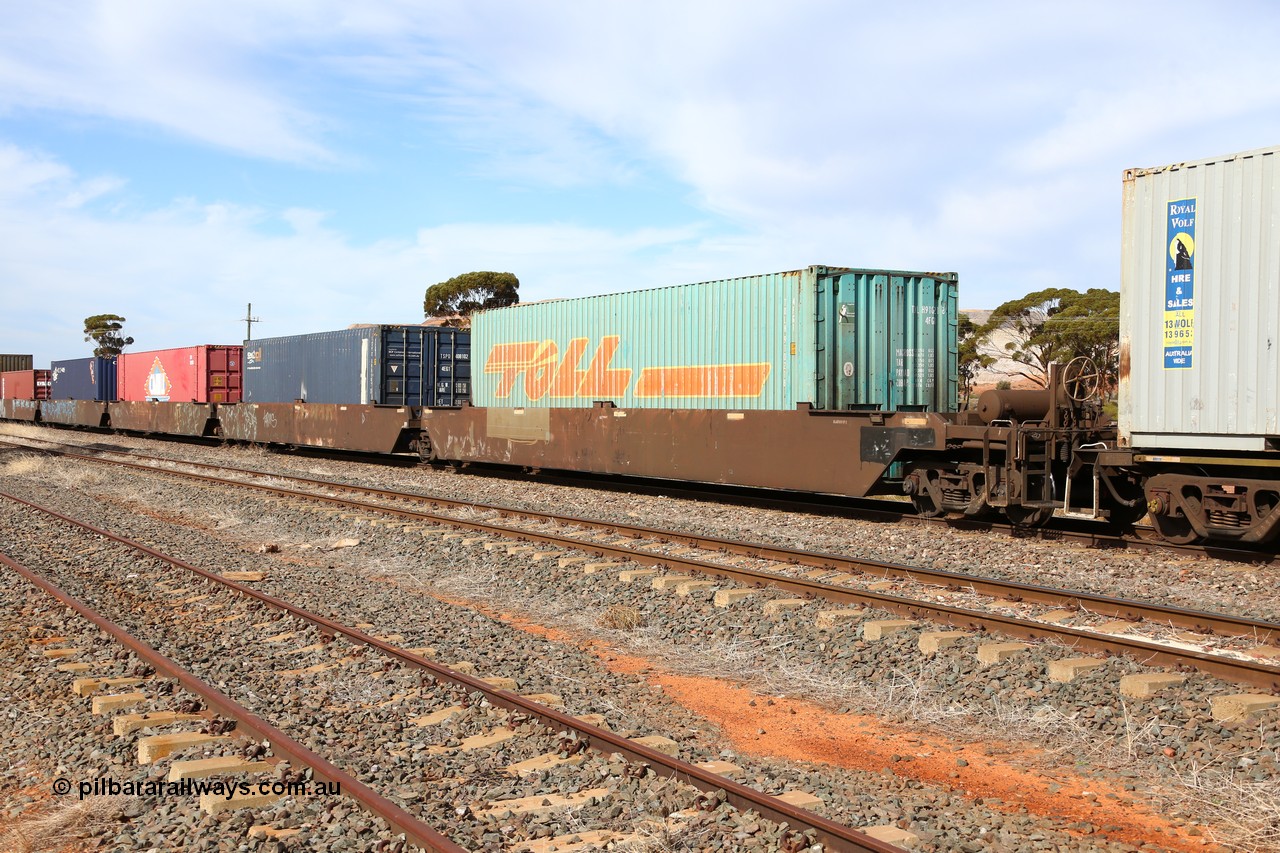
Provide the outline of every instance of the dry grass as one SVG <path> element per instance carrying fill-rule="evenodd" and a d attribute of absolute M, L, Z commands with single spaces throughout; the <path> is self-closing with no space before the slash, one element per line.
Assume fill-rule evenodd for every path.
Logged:
<path fill-rule="evenodd" d="M 1212 825 L 1215 840 L 1235 850 L 1262 852 L 1280 850 L 1280 780 L 1272 779 L 1259 781 L 1247 778 L 1235 768 L 1210 767 L 1193 769 L 1175 780 L 1180 803 L 1184 811 L 1207 818 Z"/>
<path fill-rule="evenodd" d="M 11 458 L 0 468 L 0 475 L 6 476 L 23 477 L 37 475 L 48 465 L 49 458 L 21 453 Z"/>
<path fill-rule="evenodd" d="M 0 424 L 0 436 L 10 436 L 18 438 L 35 439 L 42 439 L 47 440 L 51 438 L 50 429 L 21 423 L 6 422 Z"/>
<path fill-rule="evenodd" d="M 624 605 L 615 605 L 607 608 L 598 621 L 599 626 L 609 629 L 624 631 L 630 631 L 646 625 L 646 621 L 643 614 L 636 608 Z"/>
<path fill-rule="evenodd" d="M 124 796 L 103 796 L 72 802 L 59 802 L 48 805 L 32 814 L 21 816 L 0 833 L 0 850 L 16 853 L 36 853 L 61 849 L 84 837 L 91 831 L 118 822 L 118 815 L 128 801 Z"/>

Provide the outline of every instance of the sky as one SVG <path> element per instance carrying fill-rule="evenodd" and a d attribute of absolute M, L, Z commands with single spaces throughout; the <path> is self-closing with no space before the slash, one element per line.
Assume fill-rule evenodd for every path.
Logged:
<path fill-rule="evenodd" d="M 824 265 L 959 272 L 962 307 L 989 308 L 1047 286 L 1118 288 L 1122 171 L 1280 144 L 1280 78 L 1273 61 L 1280 3 L 855 2 L 851 0 L 512 1 L 144 0 L 44 3 L 0 0 L 0 352 L 34 353 L 37 363 L 89 355 L 82 318 L 103 312 L 124 315 L 136 350 L 242 340 L 246 305 L 252 302 L 256 337 L 323 331 L 358 323 L 420 322 L 425 287 L 473 269 L 515 272 L 523 301 L 613 292 Z"/>

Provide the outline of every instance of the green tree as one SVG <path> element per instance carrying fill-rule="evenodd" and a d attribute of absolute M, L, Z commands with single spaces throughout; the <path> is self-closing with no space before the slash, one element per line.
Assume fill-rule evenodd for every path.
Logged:
<path fill-rule="evenodd" d="M 1002 358 L 1013 362 L 1012 375 L 1023 377 L 1047 388 L 1049 363 L 1060 359 L 1055 340 L 1044 333 L 1045 324 L 1057 309 L 1063 297 L 1073 292 L 1063 287 L 1038 291 L 1018 299 L 1003 303 L 991 315 L 980 331 L 982 342 L 979 347 L 983 353 L 993 358 Z"/>
<path fill-rule="evenodd" d="M 1118 383 L 1120 295 L 1117 291 L 1095 288 L 1062 299 L 1058 308 L 1046 324 L 1045 334 L 1057 339 L 1057 348 L 1068 357 L 1084 356 L 1091 359 L 1098 367 L 1102 376 L 1101 390 L 1105 396 L 1112 394 Z"/>
<path fill-rule="evenodd" d="M 1042 387 L 1047 387 L 1049 366 L 1053 362 L 1064 364 L 1078 356 L 1091 357 L 1113 385 L 1118 370 L 1119 320 L 1119 293 L 1102 289 L 1091 289 L 1084 293 L 1066 288 L 1050 288 L 1001 304 L 980 331 L 979 350 L 988 356 L 1008 359 L 1016 364 L 1011 374 L 1029 379 Z"/>
<path fill-rule="evenodd" d="M 84 341 L 94 341 L 96 345 L 93 351 L 94 356 L 103 357 L 113 357 L 121 353 L 125 347 L 134 343 L 134 338 L 121 335 L 125 318 L 114 314 L 101 314 L 84 318 Z"/>
<path fill-rule="evenodd" d="M 469 327 L 471 314 L 478 310 L 508 306 L 519 303 L 519 279 L 510 272 L 475 271 L 456 276 L 448 280 L 431 286 L 425 291 L 424 312 L 427 316 L 445 318 L 447 326 Z"/>
<path fill-rule="evenodd" d="M 994 363 L 996 359 L 980 350 L 982 340 L 981 327 L 974 323 L 967 313 L 958 314 L 958 370 L 961 394 L 961 409 L 969 409 L 976 379 L 979 372 Z"/>

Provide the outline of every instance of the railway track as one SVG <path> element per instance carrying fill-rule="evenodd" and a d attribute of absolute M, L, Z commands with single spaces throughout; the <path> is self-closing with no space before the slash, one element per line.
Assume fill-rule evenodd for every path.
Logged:
<path fill-rule="evenodd" d="M 695 486 L 679 481 L 660 481 L 604 475 L 512 471 L 508 468 L 477 463 L 459 469 L 471 475 L 515 479 L 535 483 L 681 498 L 824 516 L 886 522 L 911 521 L 932 527 L 969 531 L 993 532 L 1012 537 L 1055 542 L 1068 542 L 1088 547 L 1124 549 L 1206 557 L 1250 565 L 1273 565 L 1280 559 L 1280 554 L 1262 547 L 1245 548 L 1198 544 L 1180 545 L 1163 540 L 1152 526 L 1140 525 L 1127 532 L 1098 520 L 1056 516 L 1042 527 L 1029 527 L 998 520 L 948 516 L 922 517 L 906 502 L 889 499 L 855 498 L 832 495 L 814 495 L 803 497 L 779 497 L 778 493 L 744 487 L 701 484 Z"/>
<path fill-rule="evenodd" d="M 992 532 L 1017 538 L 1069 542 L 1088 547 L 1125 549 L 1211 557 L 1218 560 L 1255 565 L 1274 565 L 1280 557 L 1275 549 L 1196 544 L 1174 544 L 1161 539 L 1153 527 L 1140 525 L 1127 532 L 1096 520 L 1056 516 L 1043 527 L 1027 527 L 993 519 L 918 516 L 906 503 L 889 499 L 855 498 L 832 495 L 791 496 L 768 490 L 609 475 L 521 470 L 475 462 L 461 467 L 449 464 L 438 466 L 470 475 L 536 483 L 664 496 L 834 517 L 889 522 L 907 520 L 940 528 Z M 382 456 L 353 452 L 301 447 L 289 449 L 290 454 L 405 468 L 425 464 L 411 457 Z M 222 445 L 221 440 L 176 436 L 147 436 L 164 442 L 211 447 Z M 125 452 L 105 448 L 102 452 Z M 29 439 L 57 444 L 47 439 Z"/>
<path fill-rule="evenodd" d="M 557 709 L 555 696 L 522 697 L 508 679 L 484 678 L 432 661 L 430 649 L 402 647 L 397 637 L 377 637 L 358 626 L 347 625 L 252 588 L 253 578 L 219 575 L 49 509 L 3 495 L 38 516 L 49 573 L 112 615 L 101 613 L 10 558 L 0 556 L 0 562 L 107 631 L 160 673 L 207 698 L 210 707 L 277 747 L 277 753 L 313 768 L 319 778 L 339 781 L 342 788 L 416 844 L 431 850 L 461 850 L 448 836 L 480 838 L 489 826 L 538 812 L 572 809 L 601 826 L 542 841 L 511 838 L 505 849 L 539 851 L 639 838 L 639 832 L 715 832 L 726 808 L 776 822 L 778 849 L 802 850 L 818 843 L 828 850 L 888 852 L 899 848 L 871 834 L 895 837 L 896 827 L 869 827 L 866 834 L 808 811 L 821 801 L 802 790 L 772 796 L 732 780 L 733 769 L 720 764 L 698 765 L 675 758 L 676 744 L 661 737 L 631 739 L 612 733 L 598 720 L 578 719 Z M 457 775 L 472 750 L 493 747 L 512 754 L 505 773 L 522 778 L 538 777 L 553 788 L 460 809 L 448 832 L 428 825 L 346 771 L 329 762 L 202 681 L 213 675 L 259 697 L 272 695 L 281 681 L 345 669 L 396 686 L 392 698 L 360 711 L 368 740 L 345 748 L 373 755 L 398 749 L 378 736 L 391 732 L 426 732 L 413 755 L 414 778 L 447 780 Z M 614 818 L 643 810 L 624 807 L 627 794 L 648 793 L 668 780 L 678 783 L 662 795 L 671 807 L 668 815 L 645 814 L 638 829 Z M 194 675 L 129 634 L 144 631 L 194 659 L 193 668 L 211 673 Z M 397 799 L 425 803 L 448 802 L 447 792 L 428 784 L 418 792 L 403 776 L 394 778 Z M 98 570 L 64 565 L 71 540 Z M 111 570 L 121 561 L 104 556 L 103 549 L 133 553 L 128 577 Z M 214 650 L 188 640 L 202 625 L 207 635 L 227 640 Z M 601 767 L 621 758 L 627 765 L 606 774 Z M 327 729 L 345 712 L 330 706 Z M 441 763 L 438 771 L 423 771 L 422 761 Z M 609 788 L 599 781 L 612 776 L 623 781 Z M 268 637 L 254 641 L 248 627 Z M 374 776 L 365 764 L 360 777 Z M 369 652 L 386 663 L 370 663 Z M 63 527 L 61 536 L 48 525 Z"/>
<path fill-rule="evenodd" d="M 503 541 L 519 540 L 515 548 L 547 547 L 563 561 L 582 562 L 585 570 L 628 571 L 627 563 L 650 567 L 639 575 L 630 569 L 627 579 L 674 586 L 691 576 L 725 579 L 747 588 L 765 587 L 797 597 L 778 606 L 795 606 L 813 599 L 851 607 L 858 612 L 841 614 L 877 622 L 862 610 L 882 611 L 968 632 L 994 634 L 1027 641 L 1056 641 L 1091 655 L 1124 655 L 1144 665 L 1198 670 L 1227 681 L 1269 691 L 1280 689 L 1280 669 L 1266 659 L 1280 635 L 1280 623 L 924 568 L 641 527 L 278 474 L 122 454 L 131 458 L 110 460 L 100 455 L 51 450 L 56 455 L 186 478 L 219 487 L 244 488 L 273 496 L 434 526 L 434 535 L 466 537 L 457 530 L 478 533 L 473 543 L 498 548 Z M 620 563 L 595 563 L 567 554 L 586 554 Z M 647 576 L 660 570 L 676 573 L 676 579 Z M 1084 657 L 1077 662 L 1082 671 L 1097 661 Z M 338 497 L 337 492 L 354 493 L 374 500 Z M 954 638 L 932 638 L 931 642 L 946 644 Z M 430 505 L 446 512 L 410 508 Z M 486 513 L 502 522 L 475 518 Z M 895 622 L 887 630 L 909 627 Z M 173 465 L 197 470 L 178 471 Z"/>
<path fill-rule="evenodd" d="M 463 853 L 463 848 L 253 712 L 202 677 L 174 662 L 125 628 L 24 565 L 0 553 L 0 564 L 109 637 L 146 667 L 144 676 L 108 676 L 110 654 L 97 642 L 91 655 L 97 662 L 85 661 L 87 650 L 66 645 L 66 636 L 42 636 L 39 626 L 32 626 L 32 648 L 72 676 L 81 675 L 70 686 L 93 701 L 96 713 L 107 713 L 115 707 L 134 711 L 114 718 L 113 729 L 118 737 L 176 724 L 202 724 L 202 729 L 163 735 L 143 735 L 138 742 L 139 763 L 152 763 L 163 758 L 177 745 L 215 745 L 225 752 L 215 760 L 219 776 L 260 777 L 283 759 L 298 767 L 310 768 L 312 779 L 328 783 L 383 821 L 395 832 L 422 849 L 450 853 Z M 171 679 L 213 713 L 164 711 L 133 699 L 142 693 L 92 695 L 102 689 L 149 686 L 154 689 L 160 679 Z M 266 805 L 280 798 L 273 783 L 267 783 L 265 793 L 256 780 L 251 789 L 224 798 L 215 794 L 202 795 L 201 808 L 209 811 Z M 202 777 L 211 766 L 210 761 L 174 762 L 168 777 L 172 783 Z M 253 760 L 246 760 L 238 753 L 255 746 L 245 735 L 270 743 L 271 756 L 261 756 L 253 749 Z M 178 697 L 169 704 L 196 710 L 198 704 Z M 91 671 L 101 677 L 85 676 Z"/>

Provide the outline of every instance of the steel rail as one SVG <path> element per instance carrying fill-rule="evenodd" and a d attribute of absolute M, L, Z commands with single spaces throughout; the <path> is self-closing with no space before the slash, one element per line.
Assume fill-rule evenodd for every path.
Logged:
<path fill-rule="evenodd" d="M 1280 667 L 1175 647 L 1122 636 L 1110 635 L 1025 619 L 823 583 L 807 579 L 786 577 L 779 574 L 605 544 L 599 542 L 429 513 L 168 469 L 117 460 L 99 460 L 109 464 L 346 507 L 413 520 L 424 521 L 587 552 L 688 573 L 727 578 L 747 585 L 775 587 L 792 593 L 837 602 L 869 606 L 962 629 L 983 632 L 994 631 L 1016 638 L 1031 640 L 1055 640 L 1086 651 L 1129 656 L 1145 666 L 1190 667 L 1226 680 L 1269 690 L 1280 690 Z M 1201 612 L 1167 608 L 1162 611 L 1171 623 L 1180 611 L 1196 618 Z M 1280 624 L 1256 622 L 1263 637 L 1280 630 Z M 603 524 L 609 530 L 628 529 L 626 525 Z M 693 536 L 690 541 L 716 541 Z M 532 515 L 555 519 L 544 513 Z"/>
<path fill-rule="evenodd" d="M 306 484 L 314 487 L 365 494 L 387 499 L 496 512 L 504 516 L 611 531 L 630 538 L 660 540 L 701 548 L 791 564 L 933 584 L 952 589 L 966 589 L 993 597 L 1083 610 L 1112 618 L 1169 625 L 1195 633 L 1249 637 L 1261 642 L 1280 635 L 1280 623 L 1195 609 L 1173 607 L 1135 600 L 948 571 L 740 541 L 723 538 L 480 503 L 245 469 L 143 456 L 148 459 L 191 467 Z M 47 451 L 54 454 L 147 471 L 152 471 L 343 505 L 369 511 L 389 513 L 548 542 L 604 554 L 599 543 L 566 537 L 549 539 L 533 531 L 408 511 L 393 507 L 196 474 L 145 464 L 64 451 Z M 737 572 L 750 583 L 781 576 L 686 559 L 664 558 L 675 562 L 662 564 L 672 568 L 693 564 L 703 573 L 711 566 L 726 573 Z M 656 565 L 648 552 L 613 548 L 608 554 Z M 818 583 L 803 591 L 821 596 L 820 590 L 848 588 Z"/>
<path fill-rule="evenodd" d="M 793 511 L 853 519 L 899 521 L 906 519 L 956 530 L 997 531 L 1014 538 L 1030 538 L 1040 541 L 1072 541 L 1088 547 L 1142 550 L 1210 557 L 1226 561 L 1266 566 L 1280 562 L 1280 553 L 1209 543 L 1182 545 L 1166 542 L 1150 527 L 1136 526 L 1132 534 L 1107 533 L 1105 529 L 1089 530 L 1072 528 L 1092 526 L 1106 528 L 1106 522 L 1057 517 L 1044 527 L 1028 527 L 995 520 L 969 518 L 923 517 L 908 509 L 895 510 L 896 502 L 873 498 L 860 498 L 822 494 L 831 501 L 759 495 L 767 490 L 756 487 L 692 483 L 680 481 L 568 472 L 553 474 L 523 475 L 493 463 L 480 463 L 468 470 L 484 476 L 499 476 L 509 480 L 524 480 L 583 488 L 616 488 L 632 492 L 658 494 L 692 500 L 727 502 L 781 511 Z M 277 476 L 235 467 L 187 461 L 178 464 L 269 476 Z M 95 452 L 161 459 L 125 450 L 95 448 Z M 369 455 L 331 452 L 322 454 L 327 458 L 365 457 Z M 205 441 L 191 437 L 164 436 L 165 440 L 176 438 L 203 446 L 211 446 Z M 72 446 L 46 439 L 23 437 L 29 440 Z M 298 447 L 306 452 L 323 452 L 322 448 Z M 363 487 L 333 484 L 330 485 L 359 491 Z M 418 497 L 446 504 L 449 499 Z M 305 478 L 293 478 L 305 482 L 326 483 Z M 368 465 L 376 460 L 357 458 Z M 470 505 L 464 501 L 456 501 L 457 505 Z"/>
<path fill-rule="evenodd" d="M 171 556 L 150 547 L 8 493 L 0 492 L 0 496 L 192 573 L 311 624 L 330 636 L 340 635 L 353 642 L 364 645 L 413 668 L 427 670 L 433 677 L 483 694 L 490 703 L 541 720 L 546 726 L 577 732 L 594 750 L 607 754 L 621 754 L 632 762 L 648 765 L 662 776 L 673 778 L 705 792 L 725 791 L 726 801 L 743 811 L 753 810 L 770 820 L 790 825 L 800 831 L 812 830 L 818 841 L 837 851 L 864 851 L 868 853 L 892 853 L 901 849 L 707 770 L 638 743 L 507 690 L 497 689 L 480 679 L 452 669 L 350 627 Z"/>
<path fill-rule="evenodd" d="M 420 847 L 440 853 L 465 853 L 466 849 L 411 815 L 395 803 L 381 796 L 363 783 L 179 665 L 87 605 L 7 555 L 0 553 L 0 563 L 10 568 L 26 580 L 109 635 L 164 677 L 176 680 L 186 690 L 201 697 L 210 709 L 237 722 L 237 728 L 269 742 L 274 753 L 297 765 L 310 767 L 315 777 L 330 783 L 337 783 L 343 795 L 349 796 L 368 811 L 384 820 L 395 830 Z"/>

